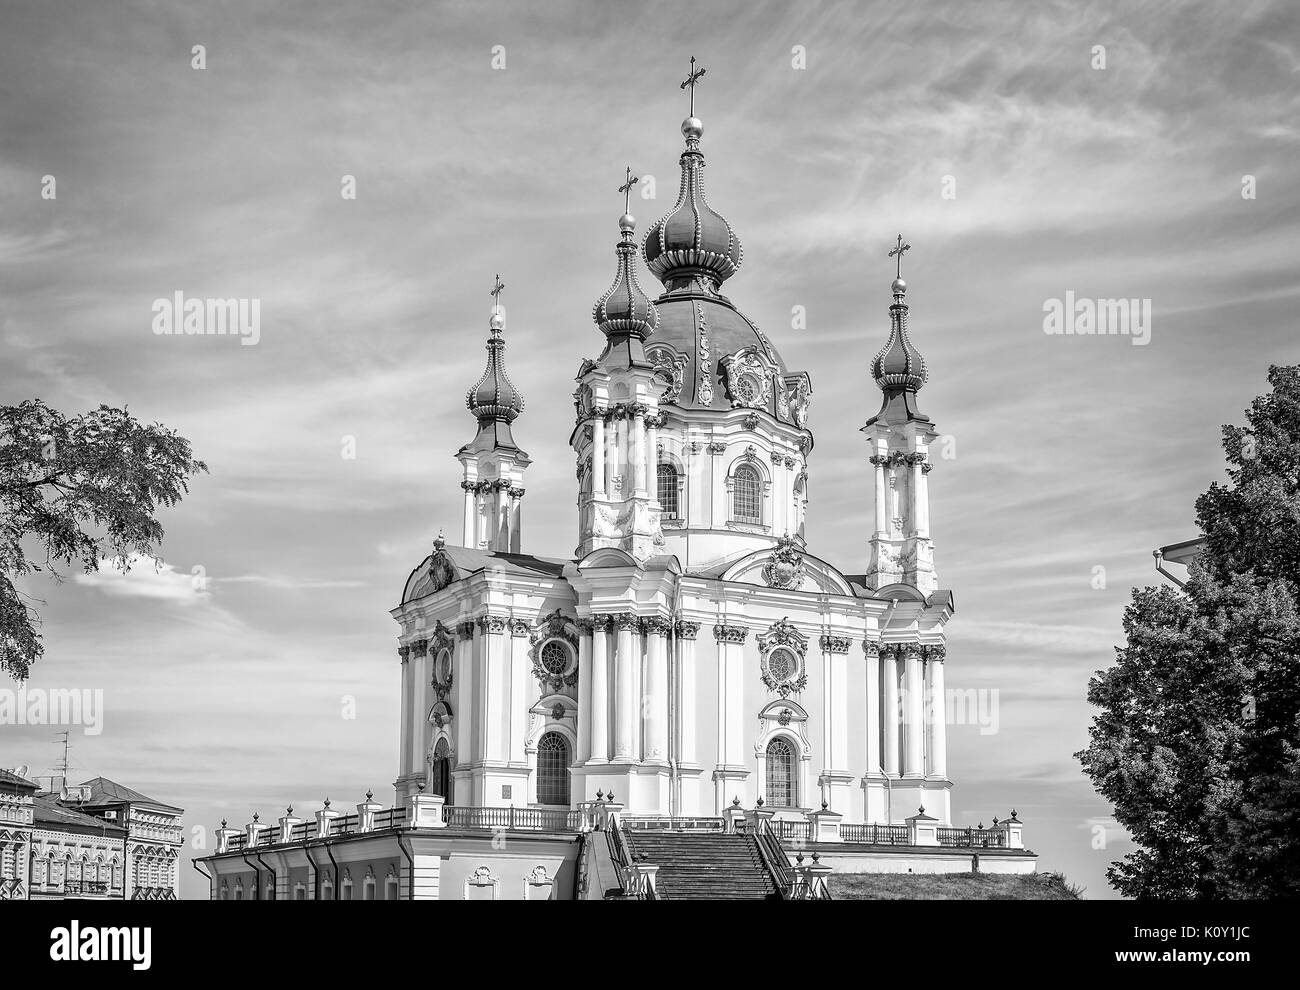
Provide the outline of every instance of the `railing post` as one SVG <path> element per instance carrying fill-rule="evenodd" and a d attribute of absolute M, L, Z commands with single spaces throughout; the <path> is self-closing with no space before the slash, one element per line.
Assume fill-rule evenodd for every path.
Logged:
<path fill-rule="evenodd" d="M 382 809 L 382 805 L 373 801 L 373 793 L 368 790 L 365 801 L 357 804 L 358 833 L 364 833 L 373 831 L 374 825 L 375 812 Z"/>
<path fill-rule="evenodd" d="M 906 819 L 908 831 L 908 844 L 916 846 L 936 846 L 940 844 L 938 836 L 938 820 L 925 814 L 924 806 L 921 806 L 917 815 L 912 816 Z"/>
<path fill-rule="evenodd" d="M 1002 844 L 1005 848 L 1014 849 L 1024 849 L 1022 823 L 1018 818 L 1015 810 L 1013 809 L 1011 817 L 995 826 L 1002 834 Z"/>
<path fill-rule="evenodd" d="M 443 820 L 443 808 L 446 800 L 442 795 L 425 794 L 421 790 L 409 796 L 409 803 L 407 817 L 410 827 L 415 828 L 443 828 L 447 825 Z"/>
<path fill-rule="evenodd" d="M 810 816 L 812 823 L 812 840 L 820 842 L 841 842 L 840 829 L 842 815 L 828 809 L 824 801 L 821 810 L 814 812 Z"/>
<path fill-rule="evenodd" d="M 515 826 L 515 810 L 513 804 L 509 806 L 508 819 L 508 824 L 507 826 L 508 830 L 514 830 Z"/>

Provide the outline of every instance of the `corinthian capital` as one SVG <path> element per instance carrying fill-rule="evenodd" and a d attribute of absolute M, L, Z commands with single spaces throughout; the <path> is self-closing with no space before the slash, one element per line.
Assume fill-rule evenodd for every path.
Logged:
<path fill-rule="evenodd" d="M 714 629 L 715 640 L 720 643 L 742 644 L 746 641 L 749 630 L 745 627 L 720 624 L 715 624 Z"/>
<path fill-rule="evenodd" d="M 835 654 L 847 654 L 849 650 L 851 642 L 849 638 L 824 635 L 820 637 L 820 645 L 823 652 Z"/>

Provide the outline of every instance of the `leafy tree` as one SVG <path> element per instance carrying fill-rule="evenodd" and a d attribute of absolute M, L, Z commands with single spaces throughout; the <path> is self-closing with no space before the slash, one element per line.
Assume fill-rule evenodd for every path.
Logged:
<path fill-rule="evenodd" d="M 37 399 L 14 406 L 0 406 L 0 671 L 22 681 L 43 652 L 37 612 L 15 585 L 16 578 L 44 570 L 60 581 L 59 568 L 79 565 L 88 573 L 96 571 L 104 559 L 127 571 L 132 554 L 156 559 L 164 531 L 154 514 L 159 507 L 175 505 L 188 491 L 188 476 L 208 470 L 204 463 L 193 458 L 189 441 L 160 424 L 143 425 L 125 410 L 105 406 L 69 419 Z"/>
<path fill-rule="evenodd" d="M 1214 485 L 1196 501 L 1197 521 L 1205 539 L 1185 589 L 1135 589 L 1123 620 L 1127 645 L 1117 650 L 1117 664 L 1091 678 L 1087 699 L 1097 708 L 1087 748 L 1076 755 L 1099 792 L 1114 804 L 1116 820 L 1128 828 L 1138 849 L 1110 867 L 1108 878 L 1120 893 L 1139 898 L 1242 898 L 1300 896 L 1300 366 L 1269 368 L 1272 393 L 1253 400 L 1245 427 L 1223 427 L 1229 483 Z"/>

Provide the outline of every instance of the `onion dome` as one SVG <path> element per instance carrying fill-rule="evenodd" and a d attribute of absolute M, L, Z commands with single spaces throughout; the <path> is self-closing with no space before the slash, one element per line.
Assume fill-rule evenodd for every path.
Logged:
<path fill-rule="evenodd" d="M 505 449 L 523 454 L 514 442 L 510 425 L 524 409 L 524 399 L 506 375 L 504 363 L 505 343 L 502 334 L 505 324 L 504 310 L 498 305 L 493 308 L 490 320 L 490 336 L 487 342 L 488 360 L 486 369 L 479 381 L 466 394 L 466 405 L 479 422 L 478 432 L 474 440 L 462 448 L 462 452 L 482 452 Z"/>
<path fill-rule="evenodd" d="M 617 270 L 613 283 L 593 306 L 593 319 L 611 342 L 618 338 L 632 337 L 643 340 L 654 332 L 660 320 L 654 305 L 642 290 L 637 280 L 634 265 L 636 250 L 634 239 L 636 221 L 630 213 L 624 213 L 619 220 L 621 237 L 616 246 Z"/>
<path fill-rule="evenodd" d="M 871 373 L 877 385 L 884 394 L 884 402 L 880 411 L 867 425 L 879 421 L 891 424 L 916 420 L 928 423 L 929 417 L 921 414 L 916 404 L 916 394 L 928 380 L 929 373 L 924 359 L 910 339 L 908 332 L 908 306 L 905 301 L 907 283 L 900 276 L 890 285 L 894 301 L 890 308 L 891 327 L 888 339 L 871 363 Z"/>
<path fill-rule="evenodd" d="M 499 307 L 494 307 L 490 320 L 490 336 L 486 346 L 488 357 L 486 370 L 475 386 L 468 390 L 466 397 L 467 408 L 481 421 L 488 419 L 501 419 L 508 423 L 516 419 L 523 409 L 523 399 L 508 378 L 504 365 L 504 355 L 505 345 L 502 333 L 505 323 L 504 311 Z"/>
<path fill-rule="evenodd" d="M 686 141 L 686 149 L 681 156 L 681 182 L 677 204 L 649 229 L 644 240 L 644 255 L 648 266 L 669 291 L 687 286 L 697 279 L 705 279 L 714 290 L 738 270 L 742 262 L 742 247 L 739 239 L 726 219 L 710 207 L 705 198 L 703 182 L 704 156 L 699 148 L 703 125 L 694 115 L 684 121 L 681 129 Z"/>

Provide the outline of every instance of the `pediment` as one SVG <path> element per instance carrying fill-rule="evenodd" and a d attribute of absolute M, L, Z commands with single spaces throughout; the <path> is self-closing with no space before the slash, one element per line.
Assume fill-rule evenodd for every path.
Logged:
<path fill-rule="evenodd" d="M 852 597 L 854 593 L 846 577 L 830 564 L 806 552 L 794 540 L 781 540 L 776 546 L 755 551 L 732 564 L 722 575 L 722 580 L 804 593 L 834 594 Z"/>

